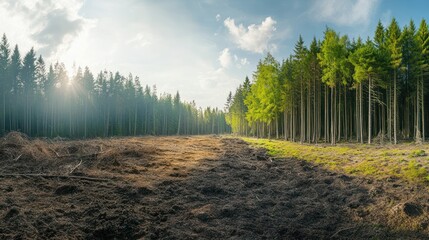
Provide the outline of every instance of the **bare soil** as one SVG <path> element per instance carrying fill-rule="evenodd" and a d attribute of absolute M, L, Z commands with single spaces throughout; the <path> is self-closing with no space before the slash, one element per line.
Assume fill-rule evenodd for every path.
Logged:
<path fill-rule="evenodd" d="M 341 173 L 328 171 L 304 161 L 292 158 L 274 159 L 263 150 L 254 148 L 239 139 L 214 136 L 192 137 L 156 137 L 97 139 L 81 141 L 65 141 L 61 139 L 31 139 L 19 133 L 11 133 L 0 140 L 0 239 L 332 239 L 427 239 L 429 220 L 429 196 L 426 186 L 413 185 L 397 179 L 377 180 L 348 176 Z"/>

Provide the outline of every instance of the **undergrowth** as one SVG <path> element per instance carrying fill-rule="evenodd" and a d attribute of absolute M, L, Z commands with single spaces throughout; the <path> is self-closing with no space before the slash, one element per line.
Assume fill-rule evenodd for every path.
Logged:
<path fill-rule="evenodd" d="M 247 142 L 257 147 L 264 147 L 270 155 L 279 158 L 286 158 L 290 157 L 300 159 L 318 164 L 330 170 L 343 172 L 348 174 L 373 177 L 378 179 L 396 177 L 412 182 L 429 183 L 429 159 L 426 154 L 429 148 L 429 145 L 406 144 L 390 145 L 342 144 L 338 144 L 335 146 L 324 144 L 301 144 L 287 141 L 249 138 L 242 138 Z"/>

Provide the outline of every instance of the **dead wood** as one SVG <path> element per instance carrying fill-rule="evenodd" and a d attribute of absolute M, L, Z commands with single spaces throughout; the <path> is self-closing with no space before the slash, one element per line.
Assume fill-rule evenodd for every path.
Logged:
<path fill-rule="evenodd" d="M 52 178 L 71 179 L 75 179 L 91 181 L 98 181 L 102 182 L 105 181 L 109 181 L 113 179 L 100 178 L 90 177 L 80 176 L 60 175 L 39 174 L 28 173 L 26 174 L 0 174 L 0 178 L 11 177 L 33 177 Z"/>

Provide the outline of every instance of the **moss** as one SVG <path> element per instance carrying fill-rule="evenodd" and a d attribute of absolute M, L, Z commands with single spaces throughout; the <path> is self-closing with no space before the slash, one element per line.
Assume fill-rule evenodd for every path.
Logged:
<path fill-rule="evenodd" d="M 419 157 L 426 156 L 426 152 L 424 150 L 418 149 L 420 150 L 415 150 L 411 152 L 410 157 Z"/>
<path fill-rule="evenodd" d="M 411 180 L 417 181 L 422 180 L 427 180 L 428 178 L 428 173 L 426 169 L 415 161 L 416 160 L 413 160 L 409 162 L 408 166 L 407 166 L 403 168 L 403 172 L 405 177 Z"/>
<path fill-rule="evenodd" d="M 422 145 L 409 144 L 387 145 L 381 149 L 379 145 L 341 144 L 334 146 L 325 144 L 311 145 L 279 140 L 272 140 L 248 138 L 243 139 L 256 147 L 262 147 L 267 149 L 268 154 L 272 155 L 278 158 L 283 158 L 292 157 L 318 164 L 328 169 L 343 172 L 349 174 L 367 176 L 378 178 L 385 178 L 393 176 L 412 181 L 429 181 L 427 167 L 429 170 L 429 158 L 425 162 L 421 157 L 418 163 L 415 158 L 426 156 L 425 150 L 421 149 Z"/>

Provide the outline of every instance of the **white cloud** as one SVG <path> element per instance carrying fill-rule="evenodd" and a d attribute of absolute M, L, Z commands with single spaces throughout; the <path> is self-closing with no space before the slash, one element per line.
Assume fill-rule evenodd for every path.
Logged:
<path fill-rule="evenodd" d="M 221 15 L 219 14 L 216 15 L 216 20 L 217 22 L 220 21 L 221 17 Z"/>
<path fill-rule="evenodd" d="M 69 49 L 74 40 L 93 23 L 90 19 L 86 19 L 79 14 L 79 11 L 83 5 L 83 0 L 46 0 L 26 1 L 4 0 L 0 5 L 0 28 L 6 27 L 6 35 L 11 35 L 13 39 L 19 42 L 25 41 L 24 46 L 28 48 L 28 45 L 34 46 L 37 51 L 47 58 L 54 56 Z M 7 28 L 8 24 L 14 26 L 14 29 Z"/>
<path fill-rule="evenodd" d="M 379 4 L 380 0 L 315 0 L 312 7 L 309 12 L 310 16 L 320 21 L 324 21 L 334 23 L 338 25 L 349 26 L 363 24 L 368 24 L 370 20 L 372 12 L 373 14 Z"/>
<path fill-rule="evenodd" d="M 239 58 L 236 54 L 232 55 L 229 49 L 230 48 L 224 48 L 220 53 L 218 60 L 220 62 L 221 68 L 220 68 L 216 71 L 220 71 L 230 68 L 234 63 L 234 66 L 240 69 L 242 67 L 249 64 L 249 62 L 247 58 Z"/>
<path fill-rule="evenodd" d="M 200 85 L 200 86 L 203 90 L 207 90 L 212 89 L 217 87 L 220 79 L 225 76 L 225 74 L 222 68 L 219 68 L 215 70 L 211 70 L 201 73 L 200 74 L 198 77 Z"/>
<path fill-rule="evenodd" d="M 234 19 L 229 18 L 225 19 L 224 24 L 228 29 L 231 36 L 232 36 L 233 40 L 238 46 L 240 48 L 244 50 L 253 52 L 258 53 L 263 53 L 264 51 L 268 51 L 276 49 L 276 44 L 270 44 L 270 41 L 276 29 L 275 27 L 276 21 L 270 17 L 267 17 L 260 25 L 252 24 L 245 28 L 242 24 L 236 25 Z"/>
<path fill-rule="evenodd" d="M 128 44 L 134 44 L 138 45 L 142 47 L 144 47 L 148 45 L 152 44 L 152 39 L 151 41 L 152 36 L 153 35 L 149 34 L 138 33 L 135 37 L 131 39 L 126 42 Z"/>
<path fill-rule="evenodd" d="M 240 58 L 236 55 L 234 53 L 234 61 L 236 65 L 236 67 L 240 69 L 241 68 L 244 66 L 249 64 L 249 62 L 247 58 Z"/>
<path fill-rule="evenodd" d="M 222 68 L 229 68 L 232 62 L 232 57 L 230 52 L 228 48 L 226 48 L 221 51 L 218 59 Z"/>
<path fill-rule="evenodd" d="M 240 63 L 242 66 L 250 64 L 249 63 L 249 62 L 247 58 L 242 58 L 240 61 Z"/>

